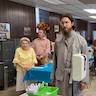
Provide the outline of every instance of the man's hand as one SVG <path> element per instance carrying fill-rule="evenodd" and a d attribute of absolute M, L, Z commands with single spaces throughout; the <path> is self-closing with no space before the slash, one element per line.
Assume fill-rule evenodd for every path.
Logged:
<path fill-rule="evenodd" d="M 52 86 L 56 86 L 56 77 L 54 75 L 54 79 L 52 81 Z"/>
<path fill-rule="evenodd" d="M 52 80 L 52 86 L 56 86 L 56 80 L 54 80 L 56 79 Z"/>
<path fill-rule="evenodd" d="M 88 84 L 86 82 L 82 82 L 81 80 L 80 85 L 80 89 L 83 90 L 87 88 L 88 88 Z"/>

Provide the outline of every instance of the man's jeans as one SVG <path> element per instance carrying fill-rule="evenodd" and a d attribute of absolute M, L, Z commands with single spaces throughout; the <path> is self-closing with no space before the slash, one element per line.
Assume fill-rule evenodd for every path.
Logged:
<path fill-rule="evenodd" d="M 72 95 L 70 96 L 83 96 L 82 91 L 80 89 L 80 84 L 78 83 L 81 83 L 77 81 L 73 81 L 72 88 Z"/>

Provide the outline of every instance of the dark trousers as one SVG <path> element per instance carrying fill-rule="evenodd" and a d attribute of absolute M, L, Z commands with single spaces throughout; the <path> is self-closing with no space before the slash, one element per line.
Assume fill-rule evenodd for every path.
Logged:
<path fill-rule="evenodd" d="M 80 89 L 80 84 L 78 83 L 81 83 L 77 81 L 73 81 L 72 84 L 69 84 L 69 75 L 65 73 L 64 75 L 66 78 L 65 77 L 63 81 L 57 80 L 56 81 L 56 85 L 59 89 L 58 94 L 62 96 L 82 96 L 78 94 L 81 94 Z"/>
<path fill-rule="evenodd" d="M 96 69 L 96 56 L 94 56 L 94 66 Z"/>
<path fill-rule="evenodd" d="M 80 95 L 81 93 L 79 87 L 80 89 L 79 85 L 79 82 L 75 81 L 74 80 L 72 84 L 68 84 L 68 85 L 61 81 L 57 81 L 57 86 L 59 89 L 59 90 L 58 94 L 62 96 L 82 96 Z M 66 85 L 67 85 L 67 86 L 66 87 Z"/>
<path fill-rule="evenodd" d="M 81 83 L 77 81 L 73 81 L 72 86 L 72 96 L 79 96 L 80 92 L 80 84 L 78 83 Z"/>

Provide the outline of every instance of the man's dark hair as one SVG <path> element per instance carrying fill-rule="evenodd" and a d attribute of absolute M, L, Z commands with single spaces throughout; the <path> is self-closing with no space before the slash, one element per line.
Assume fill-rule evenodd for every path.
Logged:
<path fill-rule="evenodd" d="M 60 20 L 65 17 L 69 18 L 71 22 L 74 22 L 74 20 L 71 14 L 68 13 L 63 15 L 60 17 Z"/>

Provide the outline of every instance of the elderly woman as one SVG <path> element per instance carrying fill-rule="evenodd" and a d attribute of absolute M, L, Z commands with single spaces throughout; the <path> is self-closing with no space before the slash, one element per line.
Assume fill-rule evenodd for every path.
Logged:
<path fill-rule="evenodd" d="M 25 85 L 27 85 L 23 82 L 23 78 L 26 71 L 27 70 L 33 67 L 33 65 L 34 67 L 37 62 L 36 56 L 34 51 L 33 48 L 32 48 L 28 45 L 30 45 L 30 40 L 26 37 L 24 37 L 20 39 L 20 47 L 16 49 L 15 55 L 13 61 L 13 62 L 16 66 L 17 73 L 16 84 L 16 91 L 19 91 L 19 94 L 21 92 L 22 93 L 25 89 Z"/>

